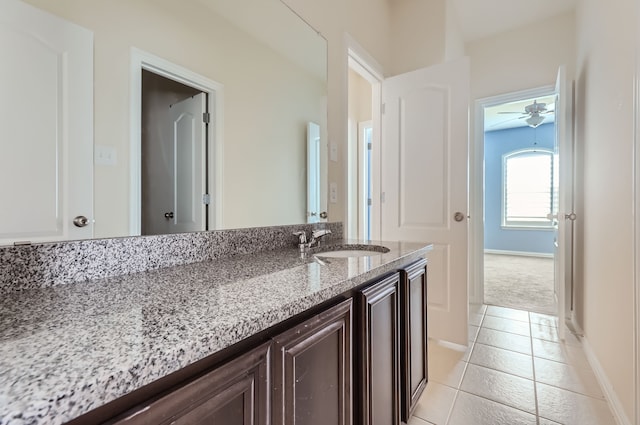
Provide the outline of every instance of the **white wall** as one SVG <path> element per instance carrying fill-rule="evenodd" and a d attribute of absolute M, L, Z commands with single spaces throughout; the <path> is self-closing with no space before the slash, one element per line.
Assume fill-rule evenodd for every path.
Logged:
<path fill-rule="evenodd" d="M 116 148 L 118 166 L 95 166 L 95 237 L 127 235 L 129 230 L 129 75 L 130 47 L 135 46 L 225 85 L 224 130 L 225 135 L 224 162 L 223 228 L 300 223 L 306 222 L 305 130 L 307 121 L 324 122 L 325 84 L 271 50 L 266 49 L 249 36 L 238 31 L 226 21 L 212 13 L 198 2 L 177 2 L 166 0 L 115 0 L 104 2 L 93 0 L 27 0 L 32 4 L 92 30 L 95 38 L 95 144 Z M 295 116 L 295 124 L 280 124 L 285 116 Z"/>
<path fill-rule="evenodd" d="M 578 261 L 577 280 L 579 284 L 577 299 L 578 321 L 584 330 L 585 335 L 628 419 L 634 418 L 633 336 L 633 188 L 632 184 L 633 130 L 633 94 L 635 26 L 634 0 L 603 2 L 599 0 L 583 0 L 577 16 L 576 116 L 577 120 L 576 135 L 579 162 L 578 191 L 582 196 L 578 205 Z"/>

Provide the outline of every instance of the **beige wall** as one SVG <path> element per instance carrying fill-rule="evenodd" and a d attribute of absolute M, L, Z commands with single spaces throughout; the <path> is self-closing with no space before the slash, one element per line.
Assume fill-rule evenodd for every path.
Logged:
<path fill-rule="evenodd" d="M 390 12 L 391 24 L 391 61 L 389 69 L 389 76 L 400 74 L 443 62 L 445 54 L 446 6 L 446 0 L 392 0 Z"/>
<path fill-rule="evenodd" d="M 446 31 L 444 58 L 445 62 L 453 61 L 466 55 L 465 44 L 461 31 L 461 27 L 456 14 L 454 5 L 452 0 L 447 0 L 446 5 L 446 24 L 445 33 Z"/>
<path fill-rule="evenodd" d="M 132 46 L 160 57 L 224 85 L 224 169 L 223 228 L 300 223 L 306 222 L 306 163 L 305 130 L 307 121 L 323 123 L 326 119 L 323 107 L 326 100 L 326 85 L 273 51 L 264 47 L 196 2 L 175 2 L 167 0 L 112 1 L 104 2 L 93 0 L 29 0 L 33 4 L 89 29 L 94 32 L 95 48 L 95 144 L 113 147 L 117 151 L 118 166 L 95 166 L 95 237 L 127 235 L 129 230 L 129 110 L 130 50 Z"/>
<path fill-rule="evenodd" d="M 577 193 L 582 194 L 577 210 L 579 227 L 578 236 L 577 305 L 578 320 L 590 345 L 629 419 L 633 419 L 634 390 L 633 363 L 633 216 L 632 158 L 633 136 L 633 87 L 635 27 L 634 0 L 603 2 L 599 0 L 584 0 L 577 16 L 576 123 L 576 136 L 579 168 Z"/>
<path fill-rule="evenodd" d="M 287 4 L 328 40 L 328 140 L 338 147 L 338 162 L 328 161 L 329 180 L 339 184 L 338 203 L 328 205 L 329 221 L 347 221 L 347 195 L 346 186 L 348 169 L 347 164 L 347 87 L 348 81 L 347 43 L 345 34 L 349 34 L 354 39 L 383 67 L 383 72 L 389 68 L 390 32 L 389 10 L 390 6 L 388 0 L 328 0 L 324 1 L 298 0 L 282 0 Z"/>
<path fill-rule="evenodd" d="M 575 14 L 571 12 L 530 25 L 467 43 L 466 50 L 471 62 L 471 100 L 555 84 L 558 67 L 563 64 L 567 66 L 567 77 L 573 80 L 575 65 Z"/>

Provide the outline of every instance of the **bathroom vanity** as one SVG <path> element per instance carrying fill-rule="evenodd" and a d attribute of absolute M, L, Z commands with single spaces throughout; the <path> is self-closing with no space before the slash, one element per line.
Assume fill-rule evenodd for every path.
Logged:
<path fill-rule="evenodd" d="M 197 262 L 72 283 L 4 289 L 0 312 L 0 424 L 102 423 L 137 424 L 186 423 L 265 424 L 398 424 L 407 419 L 427 381 L 426 328 L 426 256 L 429 244 L 396 242 L 357 242 L 361 245 L 382 245 L 390 250 L 359 257 L 322 257 L 322 253 L 301 255 L 289 225 L 277 230 L 284 246 L 252 247 L 239 243 L 256 230 L 240 230 L 217 241 L 228 248 L 217 256 Z M 166 247 L 185 235 L 167 235 L 159 237 L 122 239 L 121 244 L 134 243 L 132 255 L 153 256 L 153 250 L 140 253 L 140 240 Z M 25 269 L 26 254 L 17 247 L 0 252 L 0 272 L 6 273 L 8 260 Z M 346 242 L 336 238 L 326 242 L 333 249 Z M 113 261 L 103 248 L 102 262 Z M 192 237 L 217 234 L 209 231 Z M 120 263 L 131 261 L 122 256 Z"/>

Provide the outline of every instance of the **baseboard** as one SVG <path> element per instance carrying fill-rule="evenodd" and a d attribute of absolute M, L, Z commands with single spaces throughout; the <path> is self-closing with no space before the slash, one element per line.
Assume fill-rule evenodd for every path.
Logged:
<path fill-rule="evenodd" d="M 465 352 L 468 348 L 468 346 L 462 345 L 455 343 L 443 340 L 428 338 L 428 341 L 452 350 L 461 352 Z"/>
<path fill-rule="evenodd" d="M 506 255 L 517 256 L 536 257 L 545 258 L 554 258 L 554 254 L 543 253 L 531 252 L 515 251 L 501 250 L 485 249 L 483 253 L 488 254 Z"/>
<path fill-rule="evenodd" d="M 608 401 L 615 419 L 618 425 L 632 425 L 632 423 L 626 415 L 621 403 L 599 361 L 589 343 L 588 338 L 582 337 L 582 343 L 586 356 L 603 391 L 606 400 Z"/>
<path fill-rule="evenodd" d="M 575 311 L 571 311 L 570 314 L 570 318 L 565 319 L 565 324 L 569 329 L 572 333 L 580 338 L 584 338 L 584 332 L 580 326 L 577 322 Z"/>

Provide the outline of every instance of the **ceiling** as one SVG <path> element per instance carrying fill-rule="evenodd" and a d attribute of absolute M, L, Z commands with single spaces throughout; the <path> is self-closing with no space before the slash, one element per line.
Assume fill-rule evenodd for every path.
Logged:
<path fill-rule="evenodd" d="M 550 95 L 507 103 L 495 106 L 485 108 L 485 131 L 492 131 L 518 127 L 527 126 L 526 119 L 530 116 L 524 112 L 526 106 L 532 104 L 534 100 L 539 104 L 545 103 L 547 111 L 554 111 L 554 101 L 555 95 Z M 555 113 L 545 113 L 540 116 L 544 117 L 542 124 L 551 123 L 555 121 Z M 510 112 L 506 114 L 500 112 Z"/>
<path fill-rule="evenodd" d="M 466 42 L 511 30 L 521 26 L 534 23 L 571 10 L 578 4 L 579 0 L 538 0 L 532 1 L 510 0 L 451 0 L 455 9 L 463 36 Z"/>

